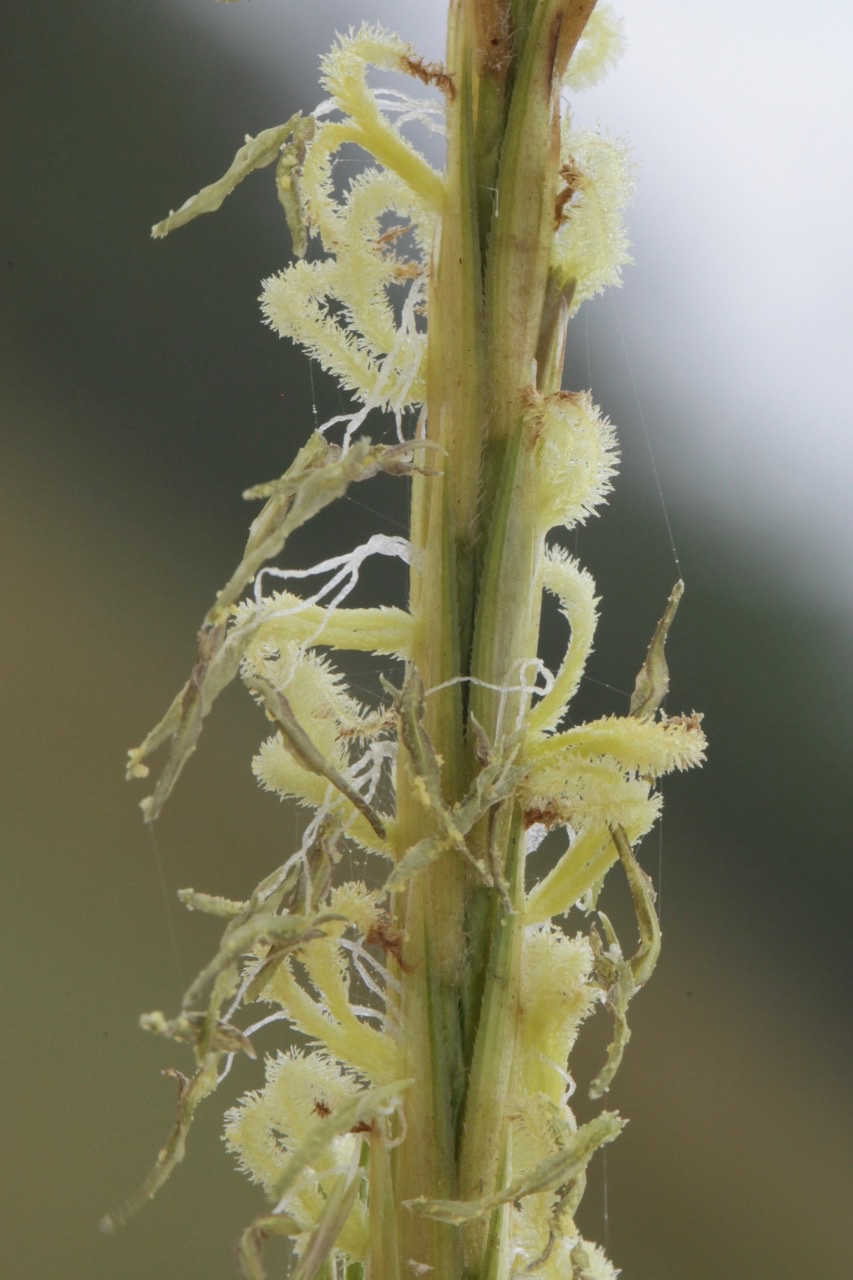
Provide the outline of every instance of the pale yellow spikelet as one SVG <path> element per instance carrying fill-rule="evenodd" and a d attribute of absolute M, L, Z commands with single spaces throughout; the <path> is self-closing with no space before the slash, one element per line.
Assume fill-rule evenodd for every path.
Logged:
<path fill-rule="evenodd" d="M 632 840 L 647 833 L 656 821 L 662 802 L 660 794 L 650 792 L 648 781 L 628 776 L 623 765 L 610 759 L 586 760 L 582 758 L 573 761 L 570 774 L 563 758 L 557 753 L 550 755 L 543 752 L 530 771 L 521 789 L 530 821 L 541 821 L 547 826 L 564 825 L 579 833 L 587 827 L 607 824 L 624 827 Z"/>
<path fill-rule="evenodd" d="M 342 1014 L 340 1021 L 332 1017 L 322 996 L 316 999 L 307 992 L 296 979 L 289 964 L 286 960 L 279 968 L 265 989 L 263 998 L 273 1000 L 281 1004 L 291 1025 L 313 1042 L 325 1046 L 329 1053 L 367 1079 L 382 1083 L 394 1080 L 396 1059 L 393 1042 L 384 1034 L 360 1021 L 349 1009 L 347 994 L 332 989 L 332 1001 Z M 332 972 L 332 962 L 324 956 L 324 964 L 314 964 L 315 973 L 321 978 L 320 969 Z"/>
<path fill-rule="evenodd" d="M 376 927 L 383 914 L 383 909 L 380 903 L 381 894 L 377 891 L 370 890 L 363 881 L 350 881 L 332 888 L 329 897 L 329 910 L 334 914 L 344 916 L 353 925 L 358 936 L 363 939 Z"/>
<path fill-rule="evenodd" d="M 361 1091 L 357 1082 L 327 1057 L 294 1049 L 266 1059 L 264 1088 L 244 1096 L 237 1105 L 226 1113 L 224 1136 L 227 1147 L 236 1155 L 241 1169 L 264 1189 L 302 1230 L 295 1238 L 296 1253 L 301 1254 L 342 1170 L 352 1166 L 361 1139 L 355 1134 L 330 1132 L 328 1142 L 317 1142 L 318 1126 L 344 1106 L 352 1103 Z M 335 1251 L 352 1259 L 364 1258 L 367 1247 L 367 1215 L 365 1201 L 356 1199 L 335 1242 Z M 293 1179 L 283 1197 L 277 1196 L 281 1180 L 304 1144 L 310 1144 L 311 1158 Z"/>
<path fill-rule="evenodd" d="M 568 132 L 563 142 L 562 155 L 565 201 L 561 210 L 561 224 L 556 233 L 553 250 L 553 267 L 562 283 L 575 282 L 568 315 L 573 315 L 583 302 L 609 287 L 621 283 L 621 268 L 632 261 L 623 220 L 623 211 L 632 191 L 632 176 L 627 148 L 620 142 L 599 132 Z"/>
<path fill-rule="evenodd" d="M 616 1280 L 621 1273 L 608 1259 L 600 1246 L 582 1239 L 574 1245 L 569 1259 L 575 1268 L 573 1274 L 562 1271 L 549 1271 L 542 1274 L 557 1280 L 567 1274 L 579 1275 L 584 1280 Z"/>
<path fill-rule="evenodd" d="M 553 1239 L 544 1233 L 545 1240 L 550 1246 L 543 1261 L 537 1259 L 545 1252 L 541 1247 L 538 1252 L 530 1251 L 531 1276 L 538 1280 L 615 1280 L 622 1273 L 612 1265 L 601 1248 L 582 1239 L 568 1214 L 556 1223 Z M 539 1227 L 538 1238 L 542 1240 L 543 1234 L 541 1224 L 530 1224 Z"/>
<path fill-rule="evenodd" d="M 293 339 L 346 389 L 366 399 L 378 375 L 378 367 L 369 350 L 359 342 L 358 334 L 349 330 L 329 314 L 329 304 L 337 300 L 337 264 L 333 258 L 317 261 L 299 261 L 262 283 L 261 308 L 265 321 L 281 336 Z"/>
<path fill-rule="evenodd" d="M 345 678 L 327 658 L 311 650 L 304 650 L 293 641 L 280 646 L 269 644 L 259 646 L 243 665 L 243 678 L 251 688 L 257 676 L 286 693 L 296 718 L 308 734 L 317 750 L 336 769 L 345 772 L 349 764 L 349 743 L 363 725 L 366 736 L 370 731 L 366 710 L 346 690 Z M 306 800 L 313 805 L 321 804 L 329 783 L 322 776 L 305 768 L 284 745 L 280 736 L 276 735 L 265 742 L 253 764 L 254 771 L 263 785 L 284 795 Z"/>
<path fill-rule="evenodd" d="M 566 1091 L 565 1072 L 569 1056 L 581 1023 L 592 1010 L 598 992 L 591 982 L 593 955 L 588 939 L 580 934 L 571 939 L 550 923 L 526 929 L 523 941 L 520 1016 L 522 1056 L 520 1071 L 526 1093 L 545 1095 L 555 1103 L 559 1103 Z"/>
<path fill-rule="evenodd" d="M 566 87 L 574 91 L 582 90 L 598 82 L 622 55 L 625 47 L 623 23 L 609 4 L 598 4 L 587 23 L 582 36 L 570 60 L 564 80 Z"/>
<path fill-rule="evenodd" d="M 343 204 L 323 224 L 324 244 L 337 255 L 317 262 L 298 261 L 264 282 L 260 305 L 266 321 L 276 332 L 301 344 L 329 372 L 362 401 L 374 400 L 399 411 L 423 399 L 424 387 L 422 370 L 426 339 L 411 318 L 397 319 L 391 293 L 416 272 L 418 259 L 410 254 L 405 261 L 395 253 L 395 233 L 383 222 L 392 214 L 397 228 L 410 227 L 421 262 L 433 232 L 433 219 L 397 174 L 371 169 L 352 180 Z M 309 150 L 309 159 L 318 150 L 316 145 Z M 309 178 L 314 170 L 305 162 Z"/>
<path fill-rule="evenodd" d="M 407 611 L 391 606 L 361 609 L 340 607 L 332 608 L 306 604 L 292 592 L 282 591 L 267 595 L 258 606 L 253 600 L 245 601 L 235 609 L 234 627 L 244 629 L 249 637 L 245 647 L 245 655 L 256 667 L 265 654 L 292 643 L 374 653 L 379 655 L 406 657 L 411 642 L 412 626 L 411 616 Z"/>
<path fill-rule="evenodd" d="M 532 709 L 530 714 L 528 743 L 532 745 L 540 735 L 548 734 L 559 724 L 577 689 L 591 650 L 596 626 L 598 601 L 592 576 L 561 547 L 551 547 L 546 552 L 542 572 L 543 587 L 558 598 L 560 609 L 570 626 L 570 637 L 565 656 L 551 688 Z"/>
<path fill-rule="evenodd" d="M 365 80 L 365 68 L 370 65 L 379 69 L 400 71 L 406 58 L 417 57 L 414 48 L 395 33 L 379 24 L 362 23 L 358 29 L 345 35 L 339 34 L 330 51 L 321 58 L 321 82 L 345 114 L 358 117 L 365 108 L 367 97 L 370 93 Z"/>
<path fill-rule="evenodd" d="M 571 1246 L 572 1236 L 565 1231 L 561 1229 L 554 1240 L 552 1249 L 542 1264 L 536 1266 L 534 1273 L 536 1280 L 565 1280 L 565 1277 L 577 1274 L 574 1270 L 571 1255 Z"/>
<path fill-rule="evenodd" d="M 392 843 L 392 824 L 387 815 L 383 815 L 386 838 L 380 838 L 371 824 L 346 795 L 337 790 L 322 774 L 306 770 L 296 761 L 278 735 L 263 742 L 252 762 L 252 771 L 263 789 L 275 792 L 283 798 L 293 798 L 299 803 L 329 814 L 333 814 L 343 820 L 346 836 L 365 849 L 389 857 Z"/>
<path fill-rule="evenodd" d="M 334 166 L 339 149 L 349 141 L 352 127 L 346 122 L 324 120 L 317 123 L 315 133 L 305 157 L 302 178 L 302 195 L 306 225 L 311 234 L 318 235 L 328 253 L 337 253 L 340 241 L 340 229 L 344 214 L 344 204 L 335 193 Z"/>
<path fill-rule="evenodd" d="M 389 351 L 396 333 L 395 317 L 387 292 L 424 262 L 431 238 L 433 220 L 426 218 L 422 205 L 396 174 L 371 168 L 353 179 L 348 190 L 342 229 L 347 241 L 346 252 L 339 252 L 339 294 L 368 343 L 378 351 Z M 397 237 L 404 228 L 412 228 L 417 253 L 400 257 L 395 250 Z"/>
<path fill-rule="evenodd" d="M 546 1092 L 535 1092 L 521 1088 L 513 1099 L 510 1120 L 514 1165 L 519 1169 L 535 1167 L 554 1150 L 559 1136 L 576 1128 L 574 1116 L 567 1105 L 555 1103 Z"/>
<path fill-rule="evenodd" d="M 310 772 L 297 763 L 277 735 L 264 741 L 252 763 L 253 773 L 263 787 L 268 790 L 277 792 L 281 797 L 293 797 L 301 803 L 320 808 L 328 804 L 329 783 L 320 775 Z M 335 803 L 341 807 L 345 802 L 340 800 Z"/>
<path fill-rule="evenodd" d="M 420 65 L 414 48 L 378 26 L 363 25 L 357 32 L 340 37 L 323 61 L 323 83 L 333 96 L 324 106 L 342 112 L 343 120 L 320 122 L 304 163 L 303 192 L 307 224 L 312 231 L 319 232 L 328 251 L 338 252 L 344 201 L 339 204 L 334 193 L 333 166 L 337 151 L 347 143 L 356 143 L 381 163 L 387 173 L 397 175 L 421 208 L 436 214 L 443 203 L 444 181 L 411 144 L 384 111 L 366 79 L 369 67 L 410 75 L 412 67 Z M 423 116 L 418 103 L 400 94 L 397 101 L 404 97 L 411 117 Z"/>
<path fill-rule="evenodd" d="M 615 432 L 609 422 L 594 404 L 588 392 L 563 392 L 546 397 L 531 391 L 525 413 L 525 420 L 537 461 L 539 510 L 543 533 L 557 525 L 569 528 L 588 517 L 603 501 L 612 488 L 611 482 L 618 460 Z"/>
<path fill-rule="evenodd" d="M 400 286 L 417 278 L 432 243 L 436 215 L 443 201 L 444 182 L 390 119 L 366 79 L 369 66 L 404 74 L 419 63 L 412 48 L 380 27 L 365 26 L 338 41 L 323 63 L 323 81 L 332 96 L 331 105 L 343 114 L 344 120 L 320 122 L 307 149 L 302 168 L 300 194 L 309 231 L 320 236 L 330 257 L 317 261 L 298 261 L 264 283 L 260 302 L 265 321 L 280 334 L 295 340 L 361 402 L 379 404 L 397 411 L 421 402 L 425 393 L 422 369 L 426 340 L 411 306 L 398 316 Z M 357 175 L 339 197 L 335 191 L 333 165 L 340 146 L 356 143 L 384 165 Z M 402 229 L 409 229 L 412 241 L 404 257 L 398 257 L 394 243 Z"/>
<path fill-rule="evenodd" d="M 381 814 L 364 797 L 363 783 L 354 769 L 360 759 L 370 786 L 376 786 L 393 762 L 393 744 L 379 742 L 365 754 L 364 743 L 389 731 L 385 715 L 367 713 L 342 687 L 343 677 L 321 655 L 290 646 L 290 656 L 297 652 L 299 660 L 288 670 L 286 648 L 274 651 L 259 672 L 249 664 L 243 674 L 251 689 L 263 681 L 285 691 L 293 719 L 310 750 L 310 759 L 291 735 L 281 730 L 264 741 L 252 762 L 253 773 L 263 788 L 333 816 L 342 822 L 347 837 L 369 850 L 389 857 L 393 846 L 393 816 Z M 283 664 L 289 678 L 280 678 L 275 685 L 275 673 Z"/>
<path fill-rule="evenodd" d="M 518 1168 L 533 1168 L 556 1149 L 558 1134 L 574 1130 L 576 1126 L 571 1110 L 565 1105 L 558 1107 L 544 1094 L 532 1094 L 516 1101 L 511 1121 L 513 1163 Z M 514 1274 L 523 1273 L 521 1265 L 531 1266 L 542 1258 L 548 1248 L 557 1196 L 553 1191 L 526 1196 L 513 1206 L 510 1229 L 513 1255 L 517 1258 Z M 568 1213 L 561 1222 L 562 1230 L 571 1237 L 577 1233 Z M 538 1276 L 548 1274 L 537 1265 L 531 1274 Z"/>
<path fill-rule="evenodd" d="M 530 925 L 570 913 L 583 896 L 600 885 L 605 875 L 618 859 L 618 851 L 606 819 L 590 822 L 571 836 L 569 847 L 549 873 L 530 890 L 525 905 L 525 919 Z M 640 802 L 635 806 L 636 826 L 622 824 L 628 840 L 633 844 L 646 834 L 656 819 L 660 807 Z"/>
<path fill-rule="evenodd" d="M 531 747 L 530 756 L 534 763 L 547 758 L 566 772 L 572 771 L 577 760 L 592 761 L 607 757 L 617 764 L 628 774 L 652 780 L 675 770 L 681 771 L 700 765 L 705 758 L 706 741 L 701 728 L 701 716 L 693 715 L 642 721 L 636 718 L 611 716 L 587 723 L 553 736 L 545 742 Z"/>
<path fill-rule="evenodd" d="M 329 924 L 327 935 L 304 944 L 300 952 L 299 968 L 304 971 L 312 990 L 308 990 L 297 978 L 295 964 L 288 958 L 279 966 L 265 986 L 262 999 L 281 1004 L 291 1025 L 361 1076 L 375 1084 L 384 1084 L 394 1079 L 397 1062 L 397 1050 L 391 1035 L 366 1021 L 353 1010 L 350 1001 L 351 972 L 348 952 L 339 943 L 346 924 Z M 372 911 L 372 895 L 366 894 L 359 904 L 355 891 L 342 896 L 341 903 L 359 912 L 364 923 L 369 921 Z"/>
<path fill-rule="evenodd" d="M 411 189 L 431 208 L 437 211 L 443 206 L 444 181 L 385 115 L 367 83 L 367 67 L 405 74 L 411 72 L 411 66 L 420 64 L 416 49 L 378 25 L 363 24 L 358 31 L 339 37 L 329 54 L 322 60 L 322 82 L 329 91 L 335 104 L 349 119 L 349 140 L 356 142 L 371 154 L 385 167 L 399 174 Z"/>
<path fill-rule="evenodd" d="M 225 1115 L 225 1140 L 229 1149 L 236 1154 L 242 1168 L 253 1181 L 261 1183 L 269 1192 L 274 1188 L 291 1154 L 306 1140 L 318 1117 L 339 1107 L 359 1093 L 359 1083 L 327 1057 L 317 1052 L 305 1053 L 293 1047 L 288 1053 L 279 1052 L 265 1061 L 265 1084 L 261 1090 L 248 1093 Z M 337 1138 L 322 1159 L 316 1172 L 334 1167 L 350 1153 L 354 1141 L 349 1134 Z"/>

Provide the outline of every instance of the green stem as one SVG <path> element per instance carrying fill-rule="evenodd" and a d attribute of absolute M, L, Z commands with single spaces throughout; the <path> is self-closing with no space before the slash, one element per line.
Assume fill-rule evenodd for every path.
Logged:
<path fill-rule="evenodd" d="M 412 500 L 413 565 L 410 604 L 415 626 L 411 658 L 427 693 L 424 727 L 441 762 L 445 803 L 458 801 L 481 765 L 466 742 L 466 726 L 473 715 L 493 746 L 527 711 L 525 695 L 498 691 L 521 683 L 536 652 L 541 595 L 542 536 L 533 495 L 532 444 L 524 432 L 524 410 L 532 390 L 556 390 L 563 315 L 547 288 L 559 164 L 559 86 L 566 64 L 595 0 L 451 0 L 447 65 L 455 90 L 448 104 L 447 192 L 430 280 L 427 432 L 442 449 L 442 475 L 414 478 Z M 510 803 L 479 822 L 468 839 L 473 858 L 496 868 L 505 883 L 483 890 L 454 851 L 442 855 L 409 885 L 398 915 L 406 936 L 406 972 L 402 974 L 403 1077 L 417 1077 L 405 1100 L 408 1132 L 395 1163 L 397 1201 L 488 1196 L 497 1190 L 506 1160 L 506 1112 L 515 1048 L 523 914 L 524 854 L 521 814 Z M 403 1210 L 398 1224 L 401 1267 L 412 1261 L 432 1267 L 437 1280 L 500 1275 L 498 1256 L 506 1208 L 464 1232 L 464 1264 L 459 1230 Z M 436 831 L 402 746 L 398 777 L 398 830 L 401 853 Z M 536 356 L 547 350 L 547 389 L 536 375 Z"/>
<path fill-rule="evenodd" d="M 506 1163 L 507 1140 L 506 1105 L 514 1063 L 518 1017 L 524 889 L 524 833 L 518 811 L 500 824 L 509 829 L 503 840 L 507 851 L 506 871 L 511 908 L 508 912 L 495 893 L 491 894 L 491 915 L 482 1002 L 469 1077 L 459 1169 L 461 1199 L 478 1199 L 498 1190 Z M 489 1242 L 504 1238 L 503 1221 L 508 1209 L 500 1207 L 487 1220 L 481 1220 L 468 1227 L 465 1234 L 466 1275 L 474 1280 L 498 1265 L 497 1251 Z"/>

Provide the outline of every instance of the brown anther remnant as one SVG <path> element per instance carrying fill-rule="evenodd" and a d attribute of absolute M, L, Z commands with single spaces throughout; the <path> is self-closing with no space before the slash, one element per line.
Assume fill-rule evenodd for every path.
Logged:
<path fill-rule="evenodd" d="M 581 183 L 582 175 L 572 161 L 560 168 L 560 176 L 566 185 L 558 193 L 555 206 L 555 227 L 559 228 L 565 217 L 564 211 L 566 205 L 570 202 L 579 189 Z"/>
<path fill-rule="evenodd" d="M 533 450 L 539 441 L 544 425 L 544 403 L 542 397 L 533 386 L 529 386 L 522 391 L 525 410 L 524 425 L 526 433 L 522 438 L 523 446 L 529 450 Z M 582 401 L 582 393 L 560 390 L 553 399 L 557 399 L 561 402 L 578 403 Z"/>
<path fill-rule="evenodd" d="M 398 224 L 393 226 L 377 238 L 377 244 L 385 246 L 392 243 L 400 236 L 408 232 L 413 230 L 413 224 L 409 223 L 404 225 Z"/>
<path fill-rule="evenodd" d="M 404 70 L 426 84 L 433 84 L 446 94 L 451 101 L 455 98 L 456 90 L 452 75 L 448 73 L 440 63 L 428 62 L 416 57 L 407 56 L 401 59 Z"/>
<path fill-rule="evenodd" d="M 394 712 L 389 709 L 384 712 L 380 711 L 374 713 L 370 716 L 367 726 L 364 721 L 354 726 L 340 726 L 337 731 L 338 740 L 347 741 L 363 737 L 368 730 L 372 735 L 378 733 L 385 729 L 391 730 L 397 724 Z M 399 449 L 400 461 L 393 461 L 394 455 L 387 453 L 381 469 L 391 474 L 408 474 L 412 471 L 419 469 L 412 466 L 405 457 L 407 450 Z"/>
<path fill-rule="evenodd" d="M 382 915 L 369 929 L 365 937 L 365 945 L 379 945 L 387 955 L 392 955 L 401 970 L 405 973 L 411 973 L 413 970 L 411 965 L 404 961 L 402 951 L 403 933 L 393 925 L 387 915 Z"/>
<path fill-rule="evenodd" d="M 541 398 L 537 399 L 536 388 L 531 385 L 524 389 L 522 393 L 526 412 L 523 421 L 523 425 L 525 429 L 522 439 L 523 447 L 531 452 L 536 448 L 544 427 L 544 418 L 541 409 Z M 484 765 L 488 760 L 483 760 Z"/>
<path fill-rule="evenodd" d="M 535 808 L 525 810 L 523 817 L 523 823 L 525 830 L 535 825 L 543 825 L 548 829 L 565 823 L 566 819 L 565 812 L 556 808 L 547 807 L 543 809 Z"/>
<path fill-rule="evenodd" d="M 661 723 L 664 731 L 677 728 L 683 728 L 690 731 L 701 732 L 701 725 L 703 718 L 702 714 L 694 712 L 688 715 L 683 714 L 666 717 Z"/>
<path fill-rule="evenodd" d="M 374 1121 L 359 1120 L 350 1128 L 349 1132 L 353 1134 L 373 1133 L 374 1129 Z M 331 1115 L 331 1109 L 324 1100 L 316 1099 L 313 1109 L 315 1114 L 324 1119 Z"/>
<path fill-rule="evenodd" d="M 393 276 L 396 281 L 401 281 L 409 279 L 414 279 L 420 276 L 423 269 L 420 263 L 412 261 L 397 264 L 393 270 Z"/>

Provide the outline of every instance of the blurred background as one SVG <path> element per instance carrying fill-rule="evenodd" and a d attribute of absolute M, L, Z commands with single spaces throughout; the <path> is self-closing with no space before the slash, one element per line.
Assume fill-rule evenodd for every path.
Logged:
<path fill-rule="evenodd" d="M 231 1277 L 233 1241 L 262 1200 L 233 1170 L 218 1138 L 222 1105 L 260 1078 L 247 1062 L 199 1115 L 186 1162 L 160 1197 L 116 1237 L 101 1237 L 96 1222 L 140 1182 L 174 1119 L 174 1085 L 158 1072 L 190 1058 L 136 1029 L 140 1010 L 174 1010 L 184 984 L 215 943 L 215 923 L 179 915 L 173 893 L 183 884 L 240 897 L 291 848 L 298 820 L 273 797 L 257 792 L 248 765 L 264 727 L 240 689 L 225 697 L 151 839 L 122 775 L 125 751 L 154 723 L 189 672 L 198 621 L 237 560 L 251 515 L 240 491 L 283 471 L 313 426 L 312 394 L 321 419 L 339 410 L 334 389 L 258 321 L 258 281 L 286 263 L 290 245 L 268 172 L 255 176 L 218 213 L 155 245 L 148 226 L 225 169 L 242 138 L 318 102 L 317 59 L 338 27 L 379 18 L 440 58 L 445 7 L 441 0 L 260 0 L 226 7 L 202 0 L 36 4 L 15 6 L 3 38 L 2 371 L 2 733 L 5 1190 L 2 1251 L 9 1275 L 93 1280 Z M 671 710 L 703 709 L 712 749 L 703 772 L 669 780 L 664 824 L 641 855 L 660 884 L 664 948 L 656 979 L 633 1006 L 633 1038 L 610 1098 L 632 1122 L 591 1178 L 581 1220 L 630 1280 L 776 1280 L 804 1276 L 843 1280 L 853 1274 L 850 973 L 853 572 L 849 395 L 853 100 L 848 64 L 853 14 L 840 0 L 777 1 L 622 0 L 628 46 L 621 67 L 577 104 L 579 117 L 632 138 L 639 188 L 629 217 L 636 261 L 621 291 L 587 305 L 571 327 L 567 386 L 589 386 L 619 427 L 624 462 L 612 504 L 572 541 L 597 578 L 604 612 L 581 709 L 588 715 L 621 709 L 675 576 L 673 541 L 688 589 L 670 640 Z M 293 563 L 305 564 L 405 518 L 405 483 L 368 489 L 292 544 Z"/>

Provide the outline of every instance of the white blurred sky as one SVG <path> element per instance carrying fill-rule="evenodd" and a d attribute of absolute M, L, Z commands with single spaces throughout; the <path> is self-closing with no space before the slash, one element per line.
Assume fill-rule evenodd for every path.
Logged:
<path fill-rule="evenodd" d="M 853 466 L 853 436 L 847 394 L 852 353 L 849 297 L 853 281 L 853 72 L 853 7 L 844 0 L 714 0 L 617 0 L 628 38 L 625 57 L 602 85 L 578 99 L 577 116 L 629 137 L 638 163 L 638 192 L 628 218 L 636 263 L 618 300 L 600 313 L 621 359 L 621 327 L 667 495 L 675 506 L 700 503 L 722 533 L 766 544 L 771 571 L 797 579 L 798 589 L 821 593 L 833 609 L 853 617 L 853 506 L 848 497 Z M 252 4 L 220 6 L 209 0 L 177 0 L 220 39 L 242 42 L 270 78 L 278 74 L 278 51 L 291 36 L 297 12 L 302 41 L 323 49 L 334 30 L 365 20 L 380 20 L 414 42 L 429 57 L 442 57 L 446 3 L 434 0 L 252 0 Z"/>

